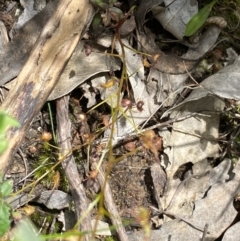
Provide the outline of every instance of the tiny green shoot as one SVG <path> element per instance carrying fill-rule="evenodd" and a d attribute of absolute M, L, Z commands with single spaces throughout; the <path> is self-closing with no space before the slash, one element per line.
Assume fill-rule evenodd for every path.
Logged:
<path fill-rule="evenodd" d="M 10 227 L 10 215 L 11 209 L 8 204 L 4 201 L 4 198 L 8 196 L 12 191 L 12 181 L 10 180 L 3 181 L 3 178 L 1 174 L 0 175 L 0 237 L 4 236 L 4 235 L 8 230 Z"/>
<path fill-rule="evenodd" d="M 18 121 L 14 118 L 2 111 L 0 113 L 0 154 L 1 154 L 7 149 L 8 143 L 6 137 L 6 132 L 8 128 L 13 127 L 19 127 L 20 125 Z"/>

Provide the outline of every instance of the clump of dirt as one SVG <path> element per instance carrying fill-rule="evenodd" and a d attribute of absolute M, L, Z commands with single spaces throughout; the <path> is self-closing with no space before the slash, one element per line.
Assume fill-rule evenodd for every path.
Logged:
<path fill-rule="evenodd" d="M 122 217 L 133 217 L 136 208 L 141 206 L 148 207 L 153 204 L 152 196 L 151 192 L 152 188 L 152 180 L 150 172 L 150 166 L 153 161 L 151 161 L 151 154 L 139 153 L 133 156 L 130 156 L 116 164 L 113 168 L 111 172 L 110 179 L 110 184 L 112 191 L 113 197 L 118 207 L 120 213 Z"/>

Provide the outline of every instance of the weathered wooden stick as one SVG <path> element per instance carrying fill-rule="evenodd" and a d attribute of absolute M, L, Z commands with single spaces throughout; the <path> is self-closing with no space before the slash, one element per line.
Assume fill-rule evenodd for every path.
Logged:
<path fill-rule="evenodd" d="M 7 132 L 8 148 L 0 157 L 0 172 L 5 172 L 12 155 L 14 154 L 31 122 L 44 104 L 58 80 L 62 71 L 74 50 L 79 40 L 90 23 L 94 13 L 94 9 L 88 0 L 61 0 L 56 10 L 44 28 L 32 51 L 28 60 L 24 66 L 17 79 L 17 84 L 13 87 L 2 105 L 0 110 L 4 110 L 9 114 L 16 118 L 20 123 L 21 127 L 17 129 L 12 129 Z"/>
<path fill-rule="evenodd" d="M 70 97 L 66 96 L 57 100 L 57 134 L 58 144 L 60 148 L 60 155 L 63 156 L 68 154 L 65 159 L 62 163 L 62 166 L 67 178 L 73 198 L 78 221 L 81 217 L 82 221 L 80 224 L 80 231 L 88 231 L 89 233 L 84 235 L 83 240 L 87 241 L 91 240 L 92 235 L 90 233 L 92 229 L 91 224 L 90 214 L 85 212 L 88 208 L 88 202 L 82 182 L 73 156 L 71 152 L 72 148 L 71 141 L 72 141 L 71 134 L 71 122 L 68 115 L 69 111 L 68 112 L 69 98 Z M 85 216 L 83 219 L 83 214 Z"/>

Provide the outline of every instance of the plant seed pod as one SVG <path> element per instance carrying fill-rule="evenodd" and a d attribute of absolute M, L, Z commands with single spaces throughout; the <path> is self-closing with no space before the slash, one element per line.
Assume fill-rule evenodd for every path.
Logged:
<path fill-rule="evenodd" d="M 44 131 L 41 136 L 41 140 L 44 142 L 47 142 L 51 140 L 52 138 L 52 134 L 49 132 Z"/>

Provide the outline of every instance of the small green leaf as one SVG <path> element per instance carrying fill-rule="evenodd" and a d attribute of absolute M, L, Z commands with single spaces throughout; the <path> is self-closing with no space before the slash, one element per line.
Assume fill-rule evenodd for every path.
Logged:
<path fill-rule="evenodd" d="M 114 7 L 110 7 L 109 10 L 111 12 L 113 12 L 119 15 L 119 16 L 123 16 L 123 13 L 121 9 Z"/>
<path fill-rule="evenodd" d="M 9 195 L 12 191 L 13 183 L 12 185 L 12 180 L 7 180 L 3 182 L 0 186 L 0 191 L 3 197 L 5 197 Z"/>
<path fill-rule="evenodd" d="M 190 36 L 194 34 L 199 28 L 201 28 L 206 21 L 211 11 L 213 6 L 217 1 L 218 0 L 214 0 L 203 8 L 195 15 L 191 18 L 186 27 L 185 32 L 185 36 Z"/>
<path fill-rule="evenodd" d="M 101 26 L 102 22 L 102 18 L 100 13 L 96 13 L 94 17 L 93 18 L 92 22 L 91 23 L 91 28 L 94 34 L 95 33 L 99 30 L 99 29 Z"/>
<path fill-rule="evenodd" d="M 7 148 L 8 144 L 7 140 L 4 139 L 0 139 L 0 154 L 2 154 Z"/>
<path fill-rule="evenodd" d="M 116 0 L 109 0 L 109 5 L 112 5 L 118 1 Z"/>
<path fill-rule="evenodd" d="M 4 112 L 0 112 L 0 135 L 4 134 L 6 131 L 8 127 L 19 127 L 20 125 L 18 121 L 14 118 Z"/>
<path fill-rule="evenodd" d="M 90 1 L 93 5 L 102 9 L 108 9 L 109 7 L 109 5 L 104 2 L 100 0 L 90 0 Z"/>
<path fill-rule="evenodd" d="M 3 205 L 0 205 L 0 237 L 2 237 L 8 230 L 10 226 L 10 221 L 9 216 L 10 218 L 10 211 L 9 213 L 10 208 L 5 204 L 1 204 Z"/>
<path fill-rule="evenodd" d="M 35 229 L 30 221 L 31 220 L 26 219 L 24 220 L 22 220 L 18 227 L 16 229 L 14 235 L 14 241 L 43 241 L 43 237 L 42 239 L 41 237 L 36 235 L 37 232 L 33 230 L 35 230 Z"/>

